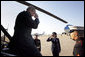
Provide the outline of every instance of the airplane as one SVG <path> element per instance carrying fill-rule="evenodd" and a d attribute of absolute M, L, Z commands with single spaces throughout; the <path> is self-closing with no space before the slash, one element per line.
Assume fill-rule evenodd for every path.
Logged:
<path fill-rule="evenodd" d="M 35 7 L 36 10 L 37 8 L 37 10 L 42 12 L 58 20 L 64 23 L 68 23 L 68 22 L 53 14 L 47 11 L 36 6 L 27 2 L 23 1 L 15 1 L 22 4 L 23 4 L 27 6 L 31 6 L 30 5 Z M 1 31 L 5 34 L 7 38 L 9 38 L 10 41 L 12 37 L 10 35 L 3 26 L 1 23 Z M 9 53 L 7 53 L 2 50 L 1 51 L 1 56 L 13 56 L 11 55 L 15 56 L 17 56 Z M 41 33 L 43 34 L 38 34 L 40 35 L 44 35 L 45 32 Z"/>
<path fill-rule="evenodd" d="M 73 26 L 70 24 L 69 24 L 65 26 L 64 31 L 66 32 L 62 32 L 62 36 L 63 34 L 69 36 L 69 32 L 70 30 L 69 26 Z"/>
<path fill-rule="evenodd" d="M 31 5 L 35 7 L 36 10 L 37 8 L 37 10 L 46 14 L 62 22 L 67 24 L 68 22 L 57 16 L 47 11 L 36 6 L 27 2 L 23 1 L 15 1 L 17 2 L 27 6 L 30 6 Z M 64 29 L 66 34 L 67 34 L 71 33 L 69 32 L 72 31 L 72 25 L 67 25 Z M 5 30 L 5 29 L 1 24 L 1 32 L 2 30 L 4 34 L 10 39 L 12 38 L 9 33 Z M 3 52 L 3 50 L 1 50 L 1 54 L 7 56 L 17 56 L 9 53 L 7 53 Z M 83 32 L 85 30 L 83 28 L 85 27 L 73 26 L 73 28 L 77 28 L 79 30 L 78 28 L 80 28 L 81 31 L 81 28 Z M 41 34 L 36 33 L 39 35 L 44 35 L 45 32 L 44 32 Z"/>
<path fill-rule="evenodd" d="M 35 33 L 31 35 L 33 36 L 37 35 L 40 36 L 41 36 L 45 34 L 45 32 L 44 32 L 40 34 L 39 33 Z"/>
<path fill-rule="evenodd" d="M 70 36 L 70 32 L 78 30 L 76 31 L 78 31 L 84 34 L 84 27 L 82 26 L 76 26 L 70 25 L 66 25 L 66 27 L 64 29 L 65 32 L 61 33 L 69 36 Z"/>

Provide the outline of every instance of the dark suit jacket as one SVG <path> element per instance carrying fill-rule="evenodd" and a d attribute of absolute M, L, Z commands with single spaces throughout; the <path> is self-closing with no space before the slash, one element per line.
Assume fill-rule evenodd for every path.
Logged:
<path fill-rule="evenodd" d="M 51 41 L 52 43 L 52 52 L 56 51 L 55 52 L 55 53 L 59 53 L 61 51 L 60 42 L 58 38 L 48 38 L 47 41 Z"/>
<path fill-rule="evenodd" d="M 31 35 L 31 31 L 33 27 L 35 29 L 38 27 L 38 24 L 39 24 L 39 19 L 32 20 L 32 17 L 31 14 L 28 12 L 27 11 L 24 11 L 18 14 L 17 18 L 16 18 L 15 27 L 14 27 L 14 35 L 13 38 L 11 39 L 11 41 L 9 45 L 11 46 L 12 49 L 15 49 L 17 52 L 16 53 L 21 56 L 41 56 L 40 52 L 38 50 L 36 47 L 34 43 L 34 41 Z M 18 53 L 17 53 L 18 52 Z"/>

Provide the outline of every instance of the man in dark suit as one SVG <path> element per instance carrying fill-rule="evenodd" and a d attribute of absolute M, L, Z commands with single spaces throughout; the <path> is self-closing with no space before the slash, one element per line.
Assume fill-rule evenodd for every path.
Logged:
<path fill-rule="evenodd" d="M 38 35 L 35 35 L 35 37 L 34 41 L 36 46 L 39 51 L 41 51 L 41 42 L 38 38 Z"/>
<path fill-rule="evenodd" d="M 51 37 L 48 38 L 47 41 L 51 41 L 52 43 L 52 52 L 53 56 L 59 56 L 60 50 L 61 52 L 60 42 L 58 38 L 57 37 L 57 33 L 55 32 L 53 32 Z"/>
<path fill-rule="evenodd" d="M 13 38 L 12 38 L 10 43 L 9 44 L 10 49 L 11 47 L 12 52 L 15 51 L 17 51 L 14 53 L 20 56 L 41 56 L 40 52 L 38 50 L 35 45 L 34 41 L 31 35 L 32 28 L 36 29 L 38 27 L 39 21 L 38 16 L 36 12 L 34 7 L 33 6 L 29 6 L 26 11 L 21 11 L 23 12 L 19 13 L 16 19 L 14 30 L 14 33 Z M 35 20 L 32 19 L 32 16 L 34 16 Z"/>

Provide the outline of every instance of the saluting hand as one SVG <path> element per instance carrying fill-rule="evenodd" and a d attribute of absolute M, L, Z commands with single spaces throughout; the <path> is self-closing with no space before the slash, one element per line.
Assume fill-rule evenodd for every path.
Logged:
<path fill-rule="evenodd" d="M 38 18 L 38 14 L 36 12 L 34 16 L 36 18 Z"/>
<path fill-rule="evenodd" d="M 52 34 L 49 38 L 54 38 Z"/>

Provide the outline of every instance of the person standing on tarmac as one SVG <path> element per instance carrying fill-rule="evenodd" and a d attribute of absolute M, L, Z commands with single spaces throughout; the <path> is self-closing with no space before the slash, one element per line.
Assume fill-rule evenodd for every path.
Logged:
<path fill-rule="evenodd" d="M 58 38 L 57 39 L 57 34 L 58 33 L 54 32 L 53 31 L 52 36 L 50 36 L 47 40 L 47 42 L 51 41 L 52 43 L 52 52 L 53 56 L 59 56 L 60 50 L 61 52 L 60 42 Z"/>
<path fill-rule="evenodd" d="M 72 39 L 76 41 L 73 51 L 73 55 L 76 56 L 84 56 L 85 54 L 85 49 L 84 44 L 85 46 L 84 41 L 85 41 L 84 37 L 80 36 L 80 35 L 79 31 L 75 30 L 71 31 L 70 30 L 70 35 Z M 82 34 L 82 33 L 81 32 L 81 34 Z"/>
<path fill-rule="evenodd" d="M 38 38 L 38 35 L 35 35 L 35 37 L 34 41 L 37 48 L 41 53 L 41 42 Z"/>

